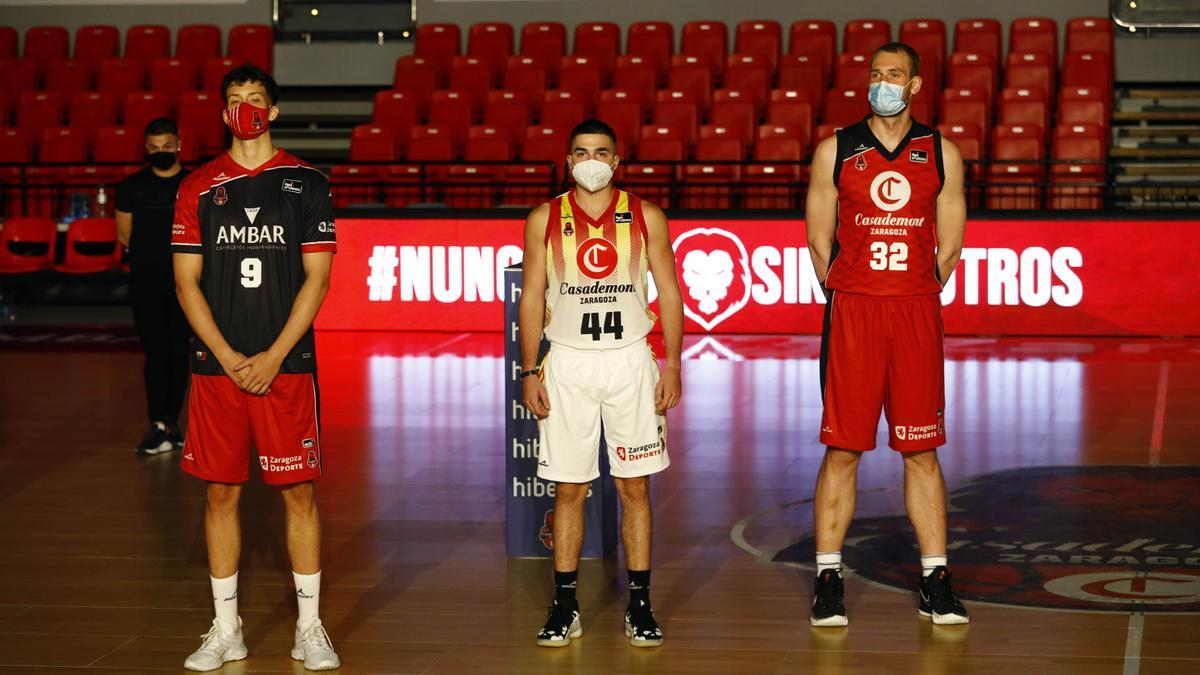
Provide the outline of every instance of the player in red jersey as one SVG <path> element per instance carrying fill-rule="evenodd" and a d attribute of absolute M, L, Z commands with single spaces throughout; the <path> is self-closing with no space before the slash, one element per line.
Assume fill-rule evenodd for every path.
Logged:
<path fill-rule="evenodd" d="M 188 442 L 180 465 L 186 472 L 208 481 L 205 529 L 216 617 L 200 648 L 184 661 L 189 670 L 212 670 L 247 656 L 237 609 L 237 571 L 241 545 L 238 506 L 242 483 L 248 479 L 251 445 L 255 447 L 264 482 L 278 486 L 286 508 L 288 549 L 293 568 L 299 614 L 291 656 L 312 670 L 334 669 L 341 665 L 318 616 L 320 577 L 320 526 L 312 481 L 322 473 L 313 323 L 328 289 L 335 239 L 331 196 L 325 175 L 272 145 L 269 124 L 278 116 L 276 84 L 270 75 L 249 64 L 228 72 L 221 86 L 227 108 L 222 114 L 234 137 L 230 150 L 190 174 L 179 187 L 172 238 L 177 295 L 194 332 Z"/>
<path fill-rule="evenodd" d="M 863 452 L 873 450 L 881 408 L 887 415 L 890 447 L 904 456 L 906 507 L 917 535 L 922 565 L 919 613 L 940 624 L 967 623 L 968 613 L 953 593 L 947 568 L 946 491 L 935 449 L 945 443 L 942 328 L 940 291 L 959 260 L 966 220 L 962 159 L 955 145 L 909 115 L 908 101 L 922 88 L 919 55 L 908 45 L 893 42 L 877 49 L 872 56 L 868 99 L 874 113 L 823 142 L 815 149 L 807 208 L 809 254 L 828 295 L 821 354 L 824 409 L 820 437 L 827 450 L 818 475 L 814 505 L 817 575 L 810 621 L 815 626 L 845 626 L 840 549 L 854 512 L 857 470 Z"/>

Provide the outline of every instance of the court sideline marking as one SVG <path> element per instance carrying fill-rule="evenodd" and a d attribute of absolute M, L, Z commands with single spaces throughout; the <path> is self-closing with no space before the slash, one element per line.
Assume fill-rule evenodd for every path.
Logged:
<path fill-rule="evenodd" d="M 1159 466 L 1161 458 L 1163 431 L 1169 374 L 1169 361 L 1163 361 L 1160 366 L 1152 431 L 1149 456 L 1149 466 Z"/>
<path fill-rule="evenodd" d="M 1127 629 L 1127 637 L 1125 646 L 1123 675 L 1139 675 L 1140 669 L 1141 650 L 1144 633 L 1144 624 L 1145 616 L 1144 612 L 1137 611 L 1130 614 Z M 1143 578 L 1147 576 L 1146 571 L 1136 573 L 1136 577 Z"/>

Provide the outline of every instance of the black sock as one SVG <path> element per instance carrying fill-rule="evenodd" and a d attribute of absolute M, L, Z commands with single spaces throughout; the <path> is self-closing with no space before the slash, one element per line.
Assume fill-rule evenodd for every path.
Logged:
<path fill-rule="evenodd" d="M 629 582 L 629 590 L 630 598 L 629 607 L 634 608 L 640 606 L 649 606 L 650 602 L 650 570 L 639 571 L 627 570 Z"/>
<path fill-rule="evenodd" d="M 556 570 L 554 573 L 555 591 L 555 602 L 561 605 L 574 606 L 577 604 L 576 596 L 577 578 L 578 574 L 577 570 L 569 572 L 560 572 Z"/>

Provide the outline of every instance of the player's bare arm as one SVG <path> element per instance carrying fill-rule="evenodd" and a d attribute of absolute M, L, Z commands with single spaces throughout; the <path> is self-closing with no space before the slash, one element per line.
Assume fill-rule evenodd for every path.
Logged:
<path fill-rule="evenodd" d="M 549 204 L 542 204 L 531 212 L 525 223 L 522 293 L 519 305 L 519 337 L 521 353 L 521 371 L 526 372 L 537 368 L 537 359 L 545 321 L 546 265 L 546 252 L 545 235 L 549 217 Z M 526 406 L 537 416 L 544 417 L 549 414 L 549 399 L 544 385 L 539 377 L 531 375 L 522 378 L 523 399 Z"/>
<path fill-rule="evenodd" d="M 953 272 L 960 258 L 965 234 L 966 218 L 966 203 L 964 191 L 964 170 L 960 152 L 952 141 L 942 138 L 941 142 L 945 180 L 941 191 L 937 199 L 936 213 L 937 265 L 940 279 L 944 286 Z"/>
<path fill-rule="evenodd" d="M 133 225 L 133 213 L 117 210 L 114 211 L 117 233 L 117 238 L 122 247 L 128 247 L 130 242 Z"/>
<path fill-rule="evenodd" d="M 836 136 L 825 139 L 815 148 L 810 174 L 810 181 L 806 205 L 806 221 L 808 249 L 817 278 L 824 285 L 828 273 L 836 228 L 837 202 L 837 188 L 833 181 L 833 173 L 837 152 L 837 141 Z"/>
<path fill-rule="evenodd" d="M 234 366 L 245 360 L 245 356 L 232 348 L 221 333 L 213 318 L 210 308 L 200 288 L 200 281 L 203 269 L 203 259 L 201 255 L 175 253 L 173 257 L 173 262 L 177 296 L 184 313 L 194 333 L 212 352 L 226 373 L 240 388 L 244 389 L 244 376 L 234 370 Z"/>
<path fill-rule="evenodd" d="M 678 405 L 681 393 L 681 348 L 683 329 L 683 312 L 682 295 L 678 284 L 675 260 L 666 216 L 658 206 L 643 201 L 643 211 L 648 234 L 647 253 L 650 269 L 658 293 L 660 313 L 663 329 L 666 364 L 656 390 L 656 410 L 661 413 Z"/>
<path fill-rule="evenodd" d="M 288 319 L 279 335 L 269 349 L 245 359 L 234 366 L 234 370 L 242 374 L 245 391 L 259 395 L 267 393 L 285 358 L 311 327 L 329 290 L 333 253 L 329 252 L 303 253 L 302 262 L 305 273 L 305 280 L 292 306 Z"/>

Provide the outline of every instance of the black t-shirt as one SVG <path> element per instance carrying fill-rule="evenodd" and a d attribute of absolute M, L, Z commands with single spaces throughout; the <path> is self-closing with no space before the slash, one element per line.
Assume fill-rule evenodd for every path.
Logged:
<path fill-rule="evenodd" d="M 174 221 L 171 248 L 174 252 L 203 255 L 201 288 L 219 330 L 231 347 L 249 357 L 269 348 L 283 329 L 306 277 L 301 259 L 304 253 L 336 251 L 332 203 L 328 180 L 321 172 L 281 150 L 272 159 L 252 171 L 240 166 L 226 153 L 196 170 L 180 187 Z M 316 371 L 315 343 L 311 327 L 282 363 L 280 373 L 307 373 Z M 208 375 L 223 375 L 223 370 L 209 349 L 196 337 L 191 356 L 193 373 Z"/>
<path fill-rule="evenodd" d="M 147 167 L 125 179 L 118 187 L 115 200 L 115 209 L 132 214 L 132 231 L 129 247 L 129 261 L 134 283 L 141 291 L 161 288 L 164 293 L 174 293 L 172 258 L 170 245 L 176 195 L 182 181 L 189 173 L 185 170 L 166 178 L 155 175 L 152 169 Z"/>

